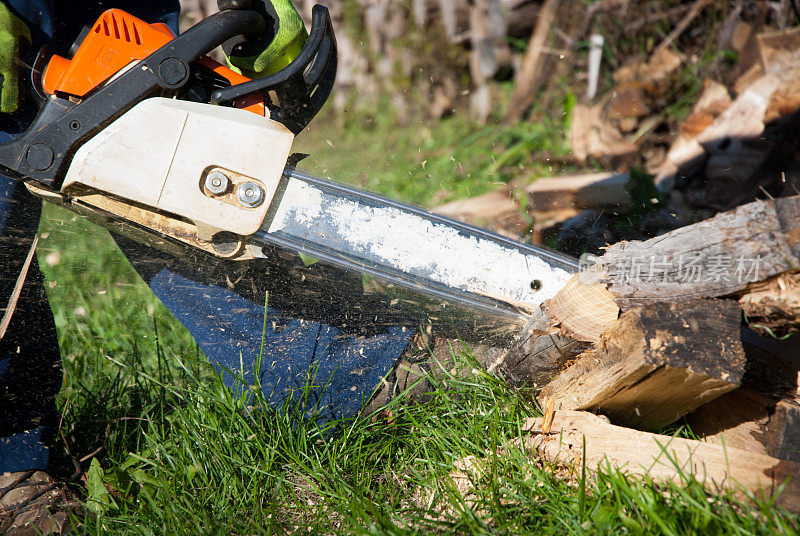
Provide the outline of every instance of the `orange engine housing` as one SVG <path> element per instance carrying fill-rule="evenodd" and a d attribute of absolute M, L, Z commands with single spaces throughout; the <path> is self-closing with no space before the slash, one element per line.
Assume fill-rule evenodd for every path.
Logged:
<path fill-rule="evenodd" d="M 103 13 L 90 30 L 71 60 L 54 54 L 49 61 L 41 79 L 44 91 L 52 95 L 57 93 L 74 98 L 83 98 L 133 62 L 143 59 L 175 37 L 166 25 L 160 23 L 149 24 L 119 9 L 109 9 Z M 251 80 L 208 57 L 201 57 L 198 62 L 227 80 L 234 85 Z M 233 103 L 237 108 L 241 108 L 261 116 L 265 116 L 264 100 L 256 94 Z"/>

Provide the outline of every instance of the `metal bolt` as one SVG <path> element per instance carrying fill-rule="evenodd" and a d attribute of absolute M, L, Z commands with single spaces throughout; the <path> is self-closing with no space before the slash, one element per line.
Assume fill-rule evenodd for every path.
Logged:
<path fill-rule="evenodd" d="M 223 194 L 228 188 L 230 182 L 228 177 L 220 171 L 213 171 L 206 176 L 205 183 L 205 187 L 211 194 L 218 195 Z"/>
<path fill-rule="evenodd" d="M 252 208 L 258 206 L 264 200 L 264 192 L 260 185 L 252 181 L 250 182 L 245 182 L 238 187 L 237 192 L 238 200 L 243 206 Z"/>

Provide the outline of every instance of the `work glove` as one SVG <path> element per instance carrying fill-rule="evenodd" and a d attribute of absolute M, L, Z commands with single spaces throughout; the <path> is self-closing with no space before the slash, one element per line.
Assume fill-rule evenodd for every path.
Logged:
<path fill-rule="evenodd" d="M 268 21 L 270 17 L 275 21 L 273 28 L 268 28 L 264 37 L 254 40 L 249 40 L 236 44 L 229 50 L 225 50 L 229 65 L 240 74 L 253 78 L 269 75 L 287 66 L 300 52 L 308 37 L 303 21 L 290 0 L 218 0 L 219 9 L 251 9 L 263 14 Z"/>
<path fill-rule="evenodd" d="M 2 76 L 0 94 L 0 112 L 8 113 L 17 111 L 19 104 L 19 64 L 21 40 L 25 39 L 29 45 L 31 41 L 30 31 L 27 26 L 11 12 L 5 3 L 0 2 L 0 78 Z"/>

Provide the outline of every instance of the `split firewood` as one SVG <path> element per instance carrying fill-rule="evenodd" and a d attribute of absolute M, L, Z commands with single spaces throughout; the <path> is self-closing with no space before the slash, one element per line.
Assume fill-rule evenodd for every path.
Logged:
<path fill-rule="evenodd" d="M 540 403 L 550 400 L 554 401 L 556 409 L 588 410 L 608 416 L 613 423 L 641 429 L 657 430 L 740 385 L 745 368 L 745 355 L 739 338 L 740 314 L 734 300 L 694 300 L 689 302 L 660 303 L 627 311 L 603 334 L 597 347 L 582 354 L 554 380 L 545 386 L 539 396 Z"/>
<path fill-rule="evenodd" d="M 592 208 L 610 208 L 630 205 L 630 195 L 628 189 L 630 178 L 630 173 L 616 173 L 608 172 L 594 174 L 539 178 L 526 188 L 526 192 L 530 208 L 535 211 L 547 211 L 573 208 L 577 209 Z"/>
<path fill-rule="evenodd" d="M 689 417 L 689 424 L 694 434 L 705 436 L 705 440 L 712 443 L 800 463 L 800 403 L 793 400 L 780 400 L 776 402 L 757 391 L 746 388 L 741 388 L 720 397 L 706 406 L 701 407 Z M 717 433 L 707 434 L 713 431 Z"/>
<path fill-rule="evenodd" d="M 741 387 L 699 408 L 686 418 L 694 433 L 713 443 L 788 460 L 800 462 L 800 393 L 797 382 L 800 365 L 800 335 L 784 340 L 761 337 L 749 330 L 744 330 L 742 336 L 747 363 Z"/>
<path fill-rule="evenodd" d="M 578 275 L 572 277 L 557 295 L 542 304 L 522 330 L 518 345 L 510 350 L 490 368 L 489 373 L 497 368 L 510 383 L 541 388 L 562 370 L 570 360 L 599 341 L 602 332 L 619 317 L 619 308 L 614 302 L 614 297 L 607 289 L 605 284 L 585 280 Z"/>
<path fill-rule="evenodd" d="M 800 28 L 795 27 L 782 30 L 759 33 L 756 37 L 756 42 L 759 55 L 760 66 L 763 72 L 778 76 L 782 82 L 772 95 L 764 117 L 765 123 L 796 113 L 800 108 L 800 51 Z"/>
<path fill-rule="evenodd" d="M 733 87 L 739 95 L 732 105 L 694 138 L 682 132 L 671 148 L 664 163 L 657 173 L 655 181 L 660 191 L 665 192 L 671 190 L 677 178 L 690 177 L 704 170 L 702 177 L 708 205 L 721 209 L 731 206 L 740 198 L 746 199 L 759 190 L 758 174 L 776 146 L 772 136 L 763 136 L 766 124 L 800 110 L 800 56 L 797 52 L 800 41 L 800 29 L 791 29 L 760 33 L 752 40 L 754 62 Z"/>
<path fill-rule="evenodd" d="M 638 431 L 609 424 L 601 417 L 585 412 L 562 410 L 554 413 L 549 432 L 542 433 L 542 418 L 530 419 L 522 429 L 532 435 L 522 437 L 522 445 L 536 456 L 540 456 L 552 463 L 565 464 L 579 471 L 584 463 L 590 471 L 618 470 L 625 474 L 646 477 L 658 482 L 685 483 L 687 478 L 693 478 L 715 491 L 717 489 L 727 490 L 742 498 L 752 493 L 759 498 L 774 498 L 777 504 L 795 512 L 800 510 L 800 464 L 752 452 L 705 442 Z"/>
<path fill-rule="evenodd" d="M 768 153 L 759 143 L 760 137 L 764 130 L 764 116 L 771 97 L 780 84 L 780 80 L 776 76 L 766 75 L 756 81 L 716 118 L 708 127 L 703 129 L 694 139 L 682 140 L 668 158 L 668 167 L 655 178 L 657 188 L 663 192 L 668 192 L 674 185 L 676 172 L 687 175 L 699 169 L 707 157 L 706 175 L 711 191 L 710 196 L 723 195 L 726 190 L 731 190 L 731 181 L 742 181 L 751 175 L 763 161 Z M 733 159 L 741 160 L 740 165 L 732 166 Z"/>
<path fill-rule="evenodd" d="M 692 108 L 691 112 L 681 125 L 678 136 L 672 144 L 663 162 L 655 174 L 654 182 L 659 189 L 665 192 L 671 190 L 679 178 L 691 176 L 699 170 L 705 159 L 705 152 L 697 137 L 713 123 L 719 115 L 727 109 L 732 101 L 726 87 L 719 83 L 708 79 L 704 81 L 702 94 Z"/>
<path fill-rule="evenodd" d="M 617 319 L 618 311 L 665 302 L 740 295 L 751 285 L 782 273 L 800 270 L 800 196 L 773 200 L 753 202 L 705 221 L 676 230 L 646 241 L 623 242 L 609 246 L 605 254 L 595 260 L 595 264 L 576 276 L 553 298 L 544 302 L 525 327 L 518 347 L 513 349 L 498 367 L 512 383 L 542 386 L 578 354 L 600 341 L 601 334 Z"/>
<path fill-rule="evenodd" d="M 524 234 L 531 226 L 531 222 L 525 216 L 518 202 L 514 199 L 509 190 L 505 189 L 497 190 L 476 197 L 453 201 L 434 208 L 433 212 L 464 222 L 489 228 L 508 236 L 517 238 Z"/>

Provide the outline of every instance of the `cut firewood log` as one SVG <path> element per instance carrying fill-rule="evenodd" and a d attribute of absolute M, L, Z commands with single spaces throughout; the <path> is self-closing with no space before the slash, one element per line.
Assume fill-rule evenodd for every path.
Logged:
<path fill-rule="evenodd" d="M 754 82 L 706 128 L 693 139 L 682 142 L 667 160 L 675 167 L 674 172 L 690 173 L 698 169 L 704 158 L 708 158 L 707 180 L 713 189 L 712 197 L 718 195 L 722 197 L 726 188 L 731 189 L 731 181 L 742 181 L 752 174 L 768 153 L 757 142 L 764 130 L 764 117 L 772 95 L 780 85 L 780 79 L 775 75 L 765 75 Z M 656 185 L 660 191 L 667 192 L 674 186 L 675 174 L 670 174 L 671 169 L 667 169 L 656 177 Z M 730 167 L 729 161 L 740 156 L 745 159 L 746 169 L 740 166 Z"/>
<path fill-rule="evenodd" d="M 522 437 L 522 445 L 533 454 L 542 457 L 552 463 L 565 464 L 579 471 L 583 462 L 590 471 L 618 470 L 628 475 L 645 476 L 656 482 L 671 482 L 682 485 L 690 477 L 705 484 L 711 491 L 728 490 L 745 500 L 750 493 L 759 498 L 774 498 L 776 503 L 796 513 L 800 508 L 800 464 L 752 452 L 705 442 L 633 430 L 609 424 L 601 417 L 585 412 L 564 410 L 554 412 L 548 431 L 543 432 L 543 418 L 529 419 L 522 431 L 532 433 Z"/>
<path fill-rule="evenodd" d="M 654 182 L 661 191 L 670 191 L 678 180 L 690 176 L 699 170 L 705 159 L 706 154 L 701 144 L 697 141 L 697 137 L 714 122 L 717 117 L 729 107 L 731 99 L 725 86 L 708 78 L 704 83 L 703 92 L 693 107 L 691 112 L 681 125 L 678 136 L 672 144 L 663 162 L 656 173 Z"/>
<path fill-rule="evenodd" d="M 572 277 L 566 284 L 551 300 L 547 300 L 531 317 L 525 327 L 521 330 L 518 345 L 512 348 L 489 368 L 489 372 L 497 368 L 510 383 L 517 385 L 526 385 L 540 388 L 561 371 L 570 360 L 599 341 L 601 333 L 619 317 L 619 308 L 604 284 L 586 280 L 580 273 Z"/>
<path fill-rule="evenodd" d="M 781 80 L 781 84 L 771 97 L 770 102 L 765 113 L 764 122 L 768 122 L 783 116 L 797 112 L 800 107 L 800 97 L 798 93 L 800 86 L 800 28 L 795 27 L 775 31 L 763 32 L 757 35 L 755 39 L 759 55 L 760 65 L 764 73 L 777 75 Z"/>
<path fill-rule="evenodd" d="M 746 370 L 741 387 L 699 408 L 686 418 L 693 432 L 707 441 L 779 458 L 800 462 L 800 393 L 797 382 L 800 371 L 800 335 L 784 340 L 762 337 L 745 328 L 742 332 L 742 340 L 747 361 Z"/>
<path fill-rule="evenodd" d="M 512 196 L 508 189 L 500 189 L 475 197 L 462 200 L 458 200 L 436 207 L 432 210 L 439 214 L 471 224 L 491 228 L 507 236 L 518 237 L 522 235 L 531 227 L 531 222 L 525 216 L 519 204 Z"/>
<path fill-rule="evenodd" d="M 626 206 L 631 203 L 628 187 L 630 180 L 630 173 L 608 173 L 539 178 L 526 188 L 526 192 L 531 209 L 535 211 L 548 211 L 569 208 L 600 208 Z"/>
<path fill-rule="evenodd" d="M 689 425 L 695 434 L 704 436 L 705 441 L 800 463 L 800 403 L 792 400 L 781 400 L 777 402 L 752 389 L 741 388 L 718 398 L 709 404 L 698 409 L 689 417 Z M 715 433 L 707 434 L 710 430 L 719 430 Z"/>
<path fill-rule="evenodd" d="M 579 353 L 600 340 L 600 335 L 616 320 L 618 308 L 625 310 L 635 307 L 695 298 L 713 298 L 741 294 L 751 285 L 782 273 L 800 270 L 800 196 L 753 202 L 705 221 L 673 231 L 646 241 L 623 242 L 610 246 L 591 268 L 578 274 L 553 298 L 545 302 L 531 318 L 521 336 L 519 346 L 511 350 L 498 367 L 511 383 L 542 386 Z"/>
<path fill-rule="evenodd" d="M 627 311 L 603 334 L 597 347 L 580 355 L 575 362 L 542 390 L 539 396 L 540 404 L 552 399 L 556 409 L 588 410 L 608 416 L 614 423 L 640 429 L 657 430 L 721 395 L 738 388 L 745 370 L 745 355 L 739 338 L 740 314 L 734 300 L 695 300 L 690 302 L 662 303 Z"/>
<path fill-rule="evenodd" d="M 598 261 L 606 275 L 604 279 L 615 298 L 615 302 L 623 309 L 658 301 L 726 296 L 746 289 L 748 285 L 782 273 L 800 269 L 800 196 L 764 201 L 756 201 L 690 226 L 684 227 L 646 241 L 621 242 L 610 246 Z"/>

